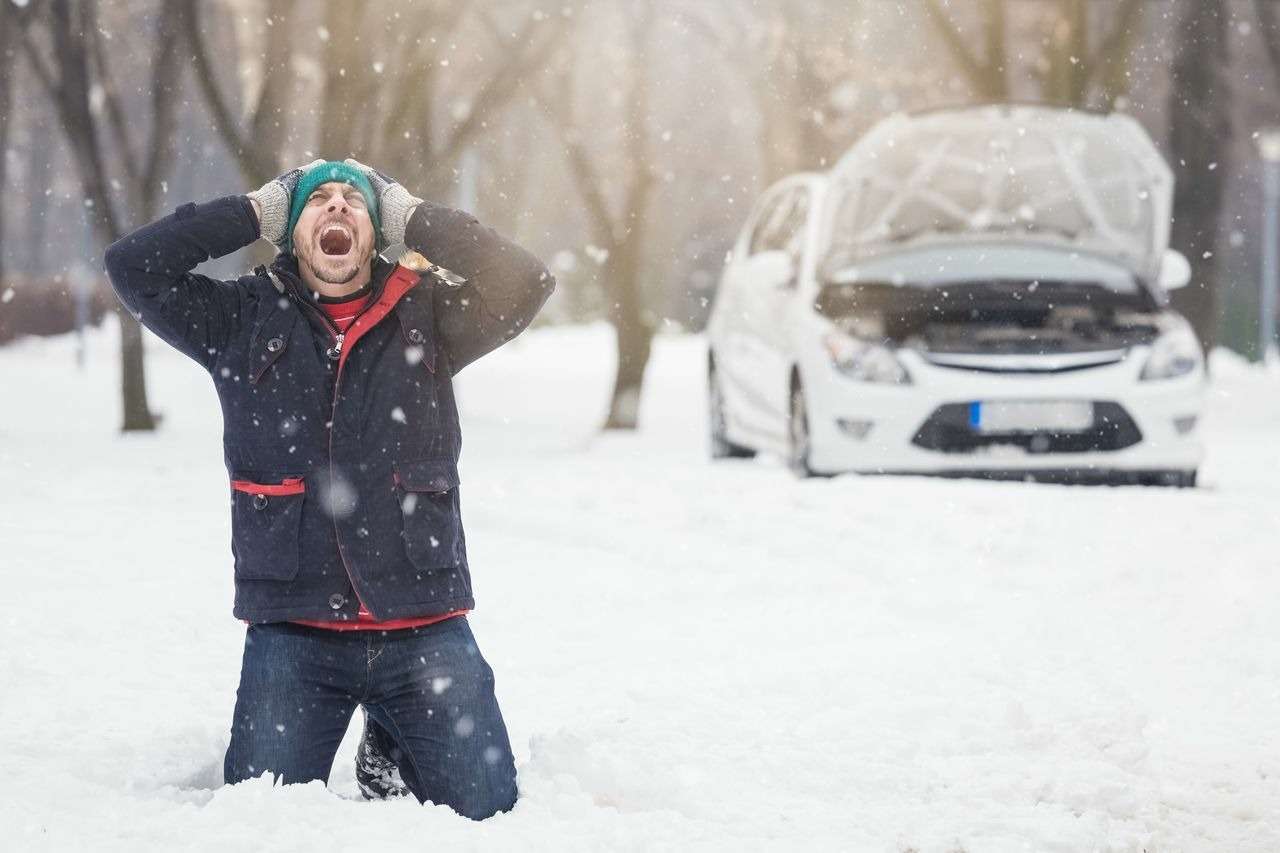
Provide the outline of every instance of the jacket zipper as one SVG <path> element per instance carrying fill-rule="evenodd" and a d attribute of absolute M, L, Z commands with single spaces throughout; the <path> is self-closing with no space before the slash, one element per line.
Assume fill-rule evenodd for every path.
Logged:
<path fill-rule="evenodd" d="M 325 353 L 333 360 L 338 362 L 334 382 L 329 429 L 330 484 L 336 480 L 335 473 L 333 449 L 333 431 L 337 416 L 337 407 L 343 363 L 342 358 L 342 349 L 345 339 L 345 332 L 340 331 L 328 314 L 312 305 L 308 304 L 307 309 L 317 313 L 334 336 L 335 341 L 334 346 Z M 345 556 L 336 517 L 331 517 L 340 559 L 358 605 L 357 611 L 362 608 L 374 615 L 360 596 L 353 574 Z M 349 329 L 367 311 L 376 303 L 381 294 L 381 288 L 352 320 Z M 301 299 L 295 299 L 300 303 L 306 303 Z"/>
<path fill-rule="evenodd" d="M 335 378 L 329 430 L 330 481 L 331 487 L 336 480 L 333 449 L 333 432 L 336 425 L 337 411 L 342 364 L 339 353 L 339 362 Z M 369 610 L 358 591 L 354 576 L 346 559 L 336 516 L 331 514 L 335 537 L 340 559 L 358 604 L 356 621 L 358 621 L 358 612 L 361 608 Z M 344 334 L 338 333 L 336 347 L 340 349 Z"/>
<path fill-rule="evenodd" d="M 345 332 L 338 331 L 336 325 L 325 312 L 319 311 L 335 334 L 335 343 L 330 357 L 338 362 L 335 375 L 329 430 L 330 483 L 335 481 L 333 445 L 333 432 L 337 417 L 337 407 L 342 369 L 344 365 L 342 358 L 342 349 L 345 338 Z M 362 609 L 368 612 L 377 619 L 359 594 L 352 571 L 346 560 L 336 516 L 332 520 L 340 558 L 358 604 L 356 622 L 359 618 L 358 613 Z M 347 328 L 352 328 L 359 318 L 376 303 L 377 299 L 370 299 L 368 303 L 351 321 Z"/>
<path fill-rule="evenodd" d="M 306 310 L 310 311 L 319 318 L 334 337 L 334 345 L 326 350 L 326 354 L 331 360 L 340 361 L 345 337 L 345 333 L 341 331 L 329 315 L 305 299 L 295 298 L 296 302 L 306 305 Z M 376 303 L 382 288 L 370 294 L 370 298 L 364 308 L 352 318 L 351 324 L 353 324 Z M 336 378 L 335 380 L 335 403 L 336 401 Z M 385 288 L 385 278 L 382 284 Z"/>
<path fill-rule="evenodd" d="M 343 364 L 341 358 L 345 335 L 327 313 L 301 298 L 294 300 L 319 317 L 334 337 L 334 346 L 326 350 L 326 355 L 333 361 L 338 361 L 334 384 L 329 423 L 330 484 L 336 480 L 333 456 L 333 428 L 336 423 L 340 381 Z M 331 517 L 334 529 L 340 560 L 358 604 L 365 609 L 368 609 L 358 591 L 354 576 L 345 556 L 336 517 Z M 376 301 L 371 299 L 368 305 L 359 314 L 363 314 Z M 352 325 L 360 315 L 352 319 Z"/>

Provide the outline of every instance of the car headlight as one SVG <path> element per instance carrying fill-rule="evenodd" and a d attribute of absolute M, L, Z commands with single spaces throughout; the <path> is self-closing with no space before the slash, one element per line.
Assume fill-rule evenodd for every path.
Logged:
<path fill-rule="evenodd" d="M 1202 352 L 1199 342 L 1190 326 L 1186 324 L 1181 324 L 1160 334 L 1152 345 L 1150 354 L 1140 376 L 1141 380 L 1153 380 L 1173 378 L 1189 374 L 1198 368 L 1202 359 Z"/>
<path fill-rule="evenodd" d="M 889 347 L 876 343 L 855 338 L 840 332 L 830 332 L 824 338 L 825 346 L 834 366 L 845 375 L 861 381 L 888 384 L 910 384 L 910 376 Z"/>

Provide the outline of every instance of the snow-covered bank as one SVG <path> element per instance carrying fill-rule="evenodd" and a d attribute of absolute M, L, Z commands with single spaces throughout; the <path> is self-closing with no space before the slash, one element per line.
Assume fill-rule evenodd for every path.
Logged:
<path fill-rule="evenodd" d="M 478 605 L 471 622 L 493 668 L 519 764 L 522 798 L 514 812 L 474 825 L 441 808 L 358 801 L 347 738 L 329 786 L 219 785 L 244 630 L 231 616 L 229 532 L 217 402 L 200 369 L 151 340 L 152 405 L 165 413 L 164 429 L 151 437 L 119 437 L 112 334 L 93 334 L 89 372 L 76 373 L 69 339 L 31 340 L 0 350 L 5 403 L 0 411 L 0 528 L 9 606 L 0 621 L 0 836 L 4 849 L 310 849 L 349 843 L 497 849 L 1278 850 L 1280 842 L 1280 654 L 1280 556 L 1280 377 L 1219 357 L 1209 422 L 1211 455 L 1200 490 L 1111 489 L 858 477 L 798 482 L 771 460 L 711 465 L 704 450 L 701 340 L 674 336 L 658 342 L 640 435 L 597 436 L 611 371 L 607 329 L 538 330 L 468 369 L 459 382 L 464 421 L 463 498 Z"/>

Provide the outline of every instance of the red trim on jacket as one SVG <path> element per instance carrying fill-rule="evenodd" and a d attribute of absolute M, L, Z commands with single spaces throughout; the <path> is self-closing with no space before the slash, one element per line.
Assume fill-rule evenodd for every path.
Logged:
<path fill-rule="evenodd" d="M 318 307 L 338 326 L 340 332 L 345 333 L 354 319 L 369 303 L 372 299 L 372 294 L 365 294 L 364 296 L 339 302 L 317 302 Z"/>
<path fill-rule="evenodd" d="M 403 295 L 420 281 L 420 274 L 397 264 L 385 283 L 382 292 L 376 302 L 359 315 L 343 332 L 344 338 L 337 369 L 340 380 L 342 368 L 349 354 L 357 341 L 388 314 Z"/>
<path fill-rule="evenodd" d="M 285 478 L 278 484 L 261 484 L 243 480 L 232 480 L 231 485 L 234 490 L 246 493 L 258 495 L 278 496 L 304 493 L 305 485 L 301 478 Z"/>
<path fill-rule="evenodd" d="M 356 621 L 339 622 L 314 620 L 292 620 L 293 624 L 342 632 L 376 630 L 382 631 L 406 629 L 425 626 L 467 614 L 469 610 L 460 610 L 428 617 L 411 617 L 380 621 L 375 621 L 362 604 Z"/>

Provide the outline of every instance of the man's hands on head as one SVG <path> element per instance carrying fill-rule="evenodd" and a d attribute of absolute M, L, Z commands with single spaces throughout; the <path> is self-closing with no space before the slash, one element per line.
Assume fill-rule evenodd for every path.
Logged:
<path fill-rule="evenodd" d="M 303 174 L 326 161 L 317 159 L 307 164 L 288 170 L 253 192 L 247 193 L 258 219 L 261 236 L 282 249 L 287 240 L 287 232 L 292 196 Z M 402 185 L 383 173 L 348 157 L 345 162 L 361 171 L 369 180 L 378 198 L 382 235 L 385 245 L 403 243 L 406 224 L 414 208 L 424 200 L 409 193 Z"/>
<path fill-rule="evenodd" d="M 413 196 L 398 182 L 384 174 L 351 158 L 347 158 L 345 162 L 361 171 L 369 180 L 379 200 L 379 214 L 383 239 L 387 246 L 403 242 L 407 221 L 415 207 L 423 202 L 423 199 Z"/>
<path fill-rule="evenodd" d="M 258 216 L 261 236 L 279 247 L 283 247 L 286 240 L 292 195 L 299 181 L 304 173 L 326 161 L 317 159 L 306 165 L 290 169 L 258 189 L 247 194 Z"/>

